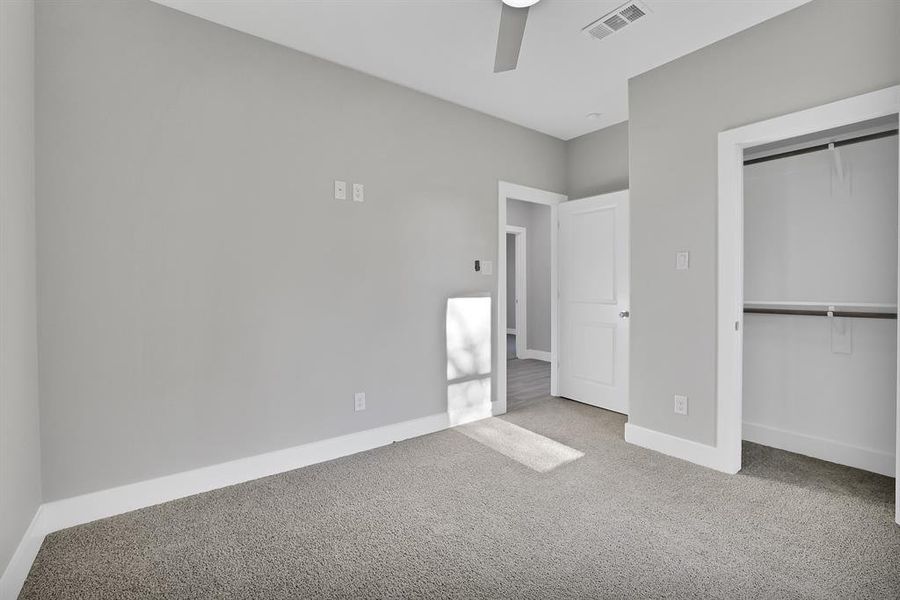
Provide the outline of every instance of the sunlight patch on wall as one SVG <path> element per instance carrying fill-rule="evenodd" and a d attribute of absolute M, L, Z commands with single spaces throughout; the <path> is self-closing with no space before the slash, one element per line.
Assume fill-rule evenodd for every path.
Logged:
<path fill-rule="evenodd" d="M 448 412 L 450 425 L 454 426 L 491 417 L 491 382 L 489 377 L 456 383 L 448 385 Z"/>
<path fill-rule="evenodd" d="M 490 297 L 461 297 L 448 299 L 446 317 L 447 375 L 447 410 L 452 426 L 491 416 L 491 311 L 492 303 Z"/>

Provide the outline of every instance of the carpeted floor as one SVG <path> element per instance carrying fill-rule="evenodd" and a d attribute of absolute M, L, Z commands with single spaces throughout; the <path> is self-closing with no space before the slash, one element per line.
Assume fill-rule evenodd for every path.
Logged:
<path fill-rule="evenodd" d="M 585 454 L 550 471 L 538 472 L 456 430 L 449 430 L 326 463 L 152 507 L 52 534 L 44 543 L 20 597 L 28 599 L 161 598 L 285 599 L 308 598 L 729 598 L 900 598 L 900 527 L 893 525 L 893 480 L 747 443 L 743 472 L 732 477 L 626 444 L 622 438 L 625 417 L 570 401 L 548 398 L 521 403 L 502 419 Z"/>

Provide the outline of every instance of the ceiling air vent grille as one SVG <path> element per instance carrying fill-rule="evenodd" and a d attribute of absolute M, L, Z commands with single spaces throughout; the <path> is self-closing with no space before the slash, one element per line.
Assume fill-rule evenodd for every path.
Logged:
<path fill-rule="evenodd" d="M 640 7 L 633 3 L 628 5 L 620 11 L 621 15 L 630 22 L 632 22 L 642 17 L 646 14 Z"/>
<path fill-rule="evenodd" d="M 647 15 L 649 11 L 645 5 L 641 2 L 628 2 L 586 26 L 583 30 L 596 39 L 602 39 L 624 28 L 635 21 Z"/>
<path fill-rule="evenodd" d="M 608 27 L 614 31 L 617 31 L 625 26 L 629 23 L 624 18 L 617 14 L 615 14 L 604 20 L 604 22 Z"/>

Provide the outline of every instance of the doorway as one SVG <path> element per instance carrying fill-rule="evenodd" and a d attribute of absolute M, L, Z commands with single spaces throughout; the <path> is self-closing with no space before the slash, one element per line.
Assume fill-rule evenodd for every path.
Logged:
<path fill-rule="evenodd" d="M 735 473 L 741 469 L 744 405 L 744 374 L 745 312 L 762 311 L 787 311 L 814 313 L 809 315 L 831 319 L 842 316 L 839 306 L 833 306 L 828 298 L 825 306 L 800 306 L 805 299 L 745 298 L 746 263 L 745 248 L 745 189 L 744 172 L 745 150 L 812 137 L 831 131 L 885 118 L 896 118 L 900 111 L 900 85 L 723 132 L 719 136 L 718 273 L 717 429 L 716 446 L 703 463 L 726 472 Z M 900 440 L 900 412 L 898 405 L 897 375 L 900 370 L 900 365 L 895 357 L 893 361 L 894 433 L 894 447 Z M 846 348 L 846 324 L 842 324 L 831 338 L 833 344 L 837 334 L 838 348 Z M 869 307 L 864 312 L 851 305 L 846 312 L 872 313 L 877 311 Z M 896 286 L 892 295 L 892 312 L 896 314 Z M 897 503 L 896 521 L 900 524 L 900 503 Z M 895 474 L 898 466 L 896 450 L 893 458 Z M 900 498 L 900 484 L 895 483 L 896 493 Z M 898 253 L 894 238 L 891 252 Z M 891 143 L 896 146 L 898 138 L 894 136 Z M 848 317 L 862 317 L 857 313 Z M 896 356 L 896 338 L 893 343 Z"/>
<path fill-rule="evenodd" d="M 500 181 L 498 187 L 497 288 L 495 342 L 496 350 L 494 354 L 496 379 L 494 387 L 495 393 L 492 411 L 495 416 L 507 412 L 507 377 L 508 367 L 506 354 L 510 306 L 508 302 L 507 282 L 509 271 L 515 274 L 516 267 L 507 268 L 507 226 L 524 227 L 519 223 L 513 224 L 508 219 L 508 202 L 513 201 L 547 211 L 547 233 L 549 237 L 548 266 L 549 276 L 547 300 L 549 311 L 547 350 L 536 350 L 528 347 L 535 338 L 535 328 L 528 326 L 529 316 L 534 317 L 538 308 L 527 300 L 521 308 L 525 310 L 516 314 L 515 324 L 516 338 L 516 353 L 518 358 L 549 363 L 549 395 L 558 396 L 557 367 L 557 315 L 558 285 L 557 262 L 557 237 L 558 205 L 567 199 L 565 195 L 526 186 Z M 528 254 L 526 248 L 535 246 L 536 236 L 524 233 L 521 240 L 523 255 Z M 526 274 L 519 289 L 529 289 L 529 279 Z M 535 267 L 535 261 L 526 259 L 524 267 Z M 524 332 L 519 330 L 524 324 Z"/>

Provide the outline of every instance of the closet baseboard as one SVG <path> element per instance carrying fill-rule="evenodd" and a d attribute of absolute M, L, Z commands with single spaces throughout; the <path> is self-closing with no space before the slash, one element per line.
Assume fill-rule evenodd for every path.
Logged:
<path fill-rule="evenodd" d="M 895 457 L 892 453 L 851 445 L 836 441 L 786 430 L 756 423 L 743 422 L 743 439 L 752 442 L 771 447 L 892 477 L 895 477 Z"/>

